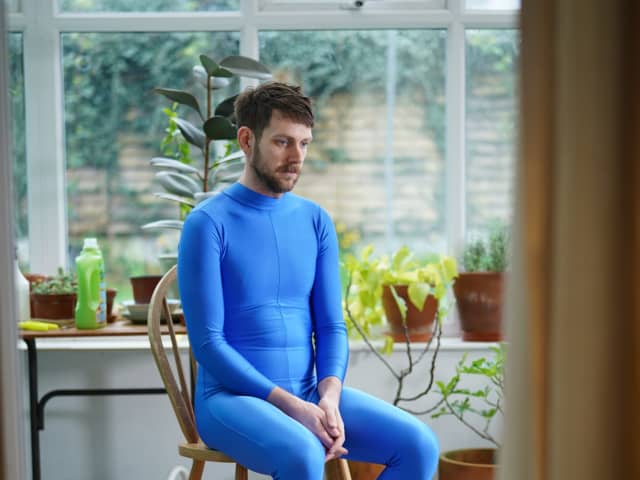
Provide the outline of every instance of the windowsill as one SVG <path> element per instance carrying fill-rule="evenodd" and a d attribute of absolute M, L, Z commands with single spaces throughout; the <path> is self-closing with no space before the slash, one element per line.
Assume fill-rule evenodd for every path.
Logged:
<path fill-rule="evenodd" d="M 85 350 L 149 350 L 149 339 L 143 336 L 137 337 L 109 337 L 93 338 L 89 337 L 73 338 L 42 338 L 37 340 L 37 347 L 39 351 L 45 350 L 49 351 L 70 350 L 76 351 Z M 497 343 L 493 342 L 466 342 L 458 337 L 443 337 L 441 341 L 441 351 L 460 351 L 485 350 Z M 370 348 L 361 340 L 350 340 L 350 350 L 354 352 L 365 351 Z M 188 348 L 188 341 L 186 335 L 177 335 L 178 345 L 181 349 Z M 393 351 L 402 351 L 407 347 L 402 343 L 396 343 Z M 425 343 L 414 343 L 413 345 L 418 351 L 424 348 Z M 19 350 L 26 350 L 25 342 L 19 342 L 18 346 Z M 382 347 L 382 341 L 373 341 L 373 346 Z M 435 344 L 432 344 L 430 348 L 434 348 Z M 166 346 L 170 346 L 167 341 Z"/>

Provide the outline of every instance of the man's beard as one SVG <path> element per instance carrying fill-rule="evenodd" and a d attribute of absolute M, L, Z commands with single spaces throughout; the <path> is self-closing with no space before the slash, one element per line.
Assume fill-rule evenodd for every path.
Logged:
<path fill-rule="evenodd" d="M 254 172 L 259 182 L 269 191 L 275 194 L 280 194 L 288 192 L 293 189 L 299 178 L 299 168 L 297 167 L 284 166 L 274 172 L 268 171 L 258 146 L 256 146 L 253 157 L 249 160 L 250 166 Z M 278 171 L 283 171 L 289 168 L 295 168 L 296 176 L 291 183 L 280 179 L 277 175 Z"/>

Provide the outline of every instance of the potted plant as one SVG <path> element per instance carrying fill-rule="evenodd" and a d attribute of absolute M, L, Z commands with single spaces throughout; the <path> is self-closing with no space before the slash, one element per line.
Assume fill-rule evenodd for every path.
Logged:
<path fill-rule="evenodd" d="M 355 326 L 351 320 L 353 316 L 357 317 L 364 334 L 368 335 L 372 326 L 383 324 L 385 319 L 389 325 L 389 333 L 391 341 L 401 341 L 426 342 L 432 338 L 433 327 L 436 316 L 442 318 L 448 309 L 447 294 L 457 274 L 456 262 L 452 257 L 440 255 L 431 255 L 424 259 L 419 259 L 405 245 L 391 255 L 373 256 L 373 245 L 364 248 L 359 258 L 353 255 L 348 255 L 343 263 L 348 277 L 348 286 L 345 301 L 350 312 L 347 316 L 349 327 Z"/>
<path fill-rule="evenodd" d="M 494 448 L 480 448 L 462 449 L 443 452 L 439 458 L 438 480 L 493 480 L 497 466 L 497 454 L 501 446 L 492 429 L 492 422 L 504 413 L 502 407 L 504 396 L 504 365 L 506 349 L 504 343 L 492 348 L 493 358 L 479 358 L 468 362 L 466 353 L 456 367 L 456 373 L 446 382 L 436 380 L 436 393 L 440 394 L 439 408 L 431 417 L 453 416 L 482 439 L 492 444 Z M 464 378 L 481 376 L 487 381 L 483 387 L 473 390 L 464 385 Z"/>
<path fill-rule="evenodd" d="M 403 247 L 390 256 L 373 257 L 373 247 L 369 245 L 364 249 L 359 258 L 349 254 L 345 259 L 346 283 L 344 303 L 345 318 L 350 335 L 359 334 L 370 350 L 383 364 L 397 382 L 393 404 L 411 413 L 422 414 L 431 412 L 415 412 L 404 406 L 407 402 L 414 402 L 426 396 L 433 386 L 436 359 L 440 348 L 442 321 L 448 310 L 447 296 L 457 274 L 455 260 L 447 256 L 433 255 L 422 261 L 416 258 L 407 247 Z M 416 367 L 426 358 L 430 358 L 429 374 L 423 390 L 416 394 L 405 393 L 406 379 L 417 372 Z M 383 466 L 367 463 L 350 461 L 349 465 L 353 480 L 364 480 L 375 479 L 382 470 Z M 392 352 L 395 340 L 403 341 L 406 351 L 407 364 L 405 368 L 396 368 L 384 357 Z M 384 336 L 384 346 L 380 352 L 373 342 L 374 330 L 385 325 L 385 319 L 399 317 L 397 326 Z M 410 313 L 427 313 L 417 333 L 413 331 L 414 321 L 408 319 Z M 425 341 L 418 352 L 412 342 Z M 390 309 L 385 315 L 385 307 Z M 428 334 L 424 335 L 426 327 Z"/>
<path fill-rule="evenodd" d="M 502 319 L 504 288 L 504 275 L 509 263 L 509 234 L 505 225 L 494 225 L 487 239 L 476 239 L 469 242 L 464 247 L 461 260 L 462 269 L 453 288 L 460 320 L 463 340 L 468 341 L 502 341 Z"/>
<path fill-rule="evenodd" d="M 32 310 L 32 317 L 37 318 L 59 320 L 55 323 L 71 324 L 74 320 L 77 295 L 75 280 L 73 275 L 69 273 L 65 273 L 63 269 L 59 267 L 57 275 L 42 279 L 33 283 L 31 288 Z"/>
<path fill-rule="evenodd" d="M 184 217 L 200 201 L 217 193 L 238 179 L 244 167 L 244 155 L 237 147 L 234 102 L 237 95 L 222 99 L 215 105 L 213 92 L 227 86 L 233 77 L 247 77 L 262 80 L 272 78 L 269 70 L 262 64 L 250 58 L 241 56 L 229 56 L 217 62 L 205 55 L 200 55 L 200 65 L 194 67 L 193 73 L 204 90 L 204 102 L 199 101 L 195 94 L 186 91 L 158 87 L 154 91 L 175 103 L 172 109 L 165 109 L 169 124 L 162 142 L 162 150 L 171 157 L 156 157 L 150 160 L 151 165 L 158 170 L 156 179 L 164 191 L 155 193 L 156 197 L 179 203 L 180 209 L 180 218 L 159 220 L 143 225 L 143 229 L 182 229 Z M 197 125 L 178 115 L 176 106 L 183 106 L 196 115 Z M 195 146 L 201 153 L 195 160 L 191 154 L 190 146 Z"/>

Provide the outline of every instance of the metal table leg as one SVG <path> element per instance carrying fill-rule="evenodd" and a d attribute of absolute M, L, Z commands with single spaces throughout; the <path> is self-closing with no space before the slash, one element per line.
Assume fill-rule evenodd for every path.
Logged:
<path fill-rule="evenodd" d="M 38 427 L 40 423 L 38 407 L 37 351 L 35 345 L 35 339 L 24 339 L 27 346 L 28 378 L 29 386 L 30 422 L 32 479 L 40 480 L 41 476 L 40 469 L 40 454 L 39 431 Z"/>

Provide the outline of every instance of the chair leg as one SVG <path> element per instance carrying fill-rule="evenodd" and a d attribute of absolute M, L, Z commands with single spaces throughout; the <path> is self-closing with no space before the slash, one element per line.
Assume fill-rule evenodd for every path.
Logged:
<path fill-rule="evenodd" d="M 191 471 L 189 476 L 189 480 L 201 480 L 203 474 L 205 463 L 204 461 L 193 460 Z"/>
<path fill-rule="evenodd" d="M 240 464 L 236 464 L 235 471 L 235 480 L 248 480 L 248 470 Z"/>
<path fill-rule="evenodd" d="M 352 479 L 347 459 L 341 458 L 337 460 L 338 466 L 340 472 L 340 476 L 341 480 L 350 480 Z"/>
<path fill-rule="evenodd" d="M 341 458 L 339 459 L 335 459 L 330 461 L 325 464 L 325 480 L 350 480 L 352 479 L 348 465 L 347 460 Z"/>

